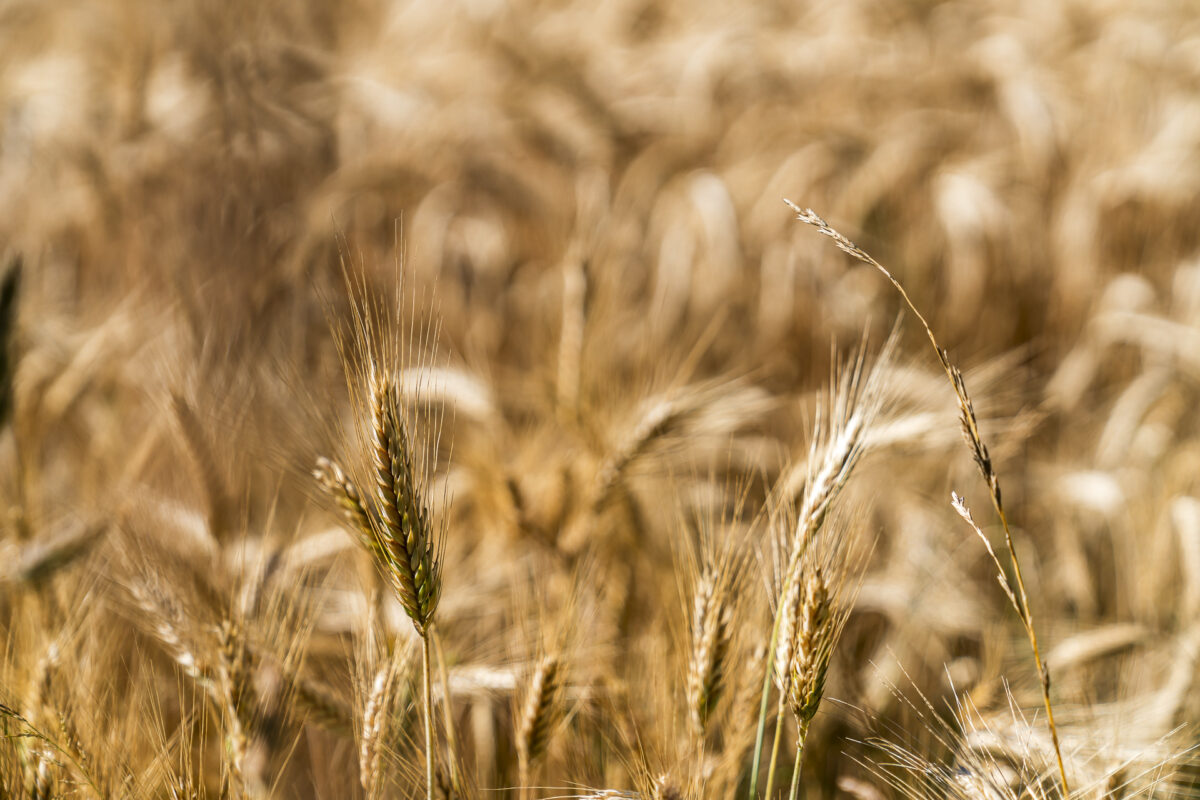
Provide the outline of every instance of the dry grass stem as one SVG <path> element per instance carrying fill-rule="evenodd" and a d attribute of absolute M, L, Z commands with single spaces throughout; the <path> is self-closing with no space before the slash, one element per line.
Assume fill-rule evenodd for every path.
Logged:
<path fill-rule="evenodd" d="M 1001 581 L 1015 608 L 1029 639 L 1042 689 L 1043 700 L 1061 779 L 1063 796 L 1069 796 L 1070 790 L 1050 697 L 1050 673 L 1042 658 L 1020 564 L 1013 541 L 1004 507 L 998 477 L 994 470 L 990 455 L 980 433 L 973 402 L 967 391 L 961 371 L 950 361 L 948 352 L 940 346 L 927 320 L 918 310 L 902 285 L 889 271 L 865 251 L 828 225 L 822 218 L 810 209 L 801 209 L 789 200 L 784 200 L 797 214 L 799 220 L 815 227 L 823 234 L 833 239 L 837 247 L 856 259 L 878 269 L 900 294 L 905 304 L 919 320 L 955 393 L 960 409 L 960 420 L 965 440 L 987 486 L 993 506 L 1000 520 L 1016 585 L 1015 595 L 1005 579 Z M 962 515 L 974 526 L 968 512 Z M 995 557 L 989 545 L 989 552 Z"/>

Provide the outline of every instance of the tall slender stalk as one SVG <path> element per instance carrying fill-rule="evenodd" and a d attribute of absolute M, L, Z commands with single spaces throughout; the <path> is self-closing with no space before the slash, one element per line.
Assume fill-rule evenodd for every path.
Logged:
<path fill-rule="evenodd" d="M 786 700 L 782 694 L 779 699 L 776 715 L 776 722 L 773 740 L 772 753 L 768 769 L 767 780 L 763 797 L 771 798 L 777 767 L 783 730 L 783 722 Z"/>
<path fill-rule="evenodd" d="M 422 484 L 418 479 L 395 376 L 371 372 L 370 444 L 371 474 L 375 489 L 372 503 L 368 506 L 355 486 L 338 465 L 326 459 L 320 459 L 313 477 L 338 505 L 345 520 L 387 579 L 422 642 L 427 800 L 433 800 L 435 773 L 435 728 L 433 720 L 430 635 L 441 591 L 440 554 Z"/>
<path fill-rule="evenodd" d="M 798 729 L 797 738 L 797 746 L 792 778 L 789 794 L 789 800 L 797 800 L 803 753 L 807 737 L 808 727 L 808 723 L 801 723 Z"/>
<path fill-rule="evenodd" d="M 424 705 L 425 712 L 424 717 L 426 761 L 426 776 L 427 800 L 434 800 L 435 764 L 433 710 L 432 697 L 431 662 L 431 648 L 429 636 L 426 632 L 422 637 L 423 683 Z"/>
<path fill-rule="evenodd" d="M 816 228 L 823 234 L 831 238 L 839 249 L 858 260 L 875 268 L 889 281 L 921 324 L 955 393 L 958 402 L 963 435 L 987 487 L 992 504 L 1000 521 L 1017 590 L 1015 594 L 1001 570 L 1001 582 L 1027 634 L 1040 680 L 1043 701 L 1061 780 L 1063 797 L 1069 797 L 1070 791 L 1050 697 L 1050 676 L 1048 668 L 1042 658 L 1020 564 L 1014 545 L 1007 516 L 1003 506 L 999 480 L 979 430 L 976 414 L 961 371 L 950 361 L 948 352 L 940 346 L 927 320 L 916 307 L 905 289 L 892 273 L 861 248 L 834 229 L 811 209 L 803 209 L 786 199 L 786 204 L 796 212 L 799 220 Z M 976 532 L 988 542 L 976 526 Z M 992 558 L 997 559 L 988 545 Z M 966 519 L 970 516 L 958 510 Z"/>
<path fill-rule="evenodd" d="M 765 668 L 755 746 L 749 785 L 749 800 L 757 800 L 757 787 L 769 704 L 773 662 L 771 658 L 767 658 Z M 770 647 L 768 651 L 773 653 L 777 642 L 778 620 L 777 618 L 773 628 Z"/>

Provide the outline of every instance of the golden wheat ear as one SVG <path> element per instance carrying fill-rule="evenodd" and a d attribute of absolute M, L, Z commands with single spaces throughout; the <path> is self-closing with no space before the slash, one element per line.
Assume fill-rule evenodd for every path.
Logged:
<path fill-rule="evenodd" d="M 733 612 L 729 576 L 718 566 L 710 565 L 705 567 L 697 582 L 692 603 L 691 638 L 687 685 L 687 709 L 694 736 L 703 741 L 710 718 L 725 687 L 732 634 Z"/>
<path fill-rule="evenodd" d="M 373 438 L 372 457 L 379 522 L 374 529 L 375 537 L 399 600 L 420 635 L 424 637 L 436 611 L 441 591 L 441 569 L 430 520 L 430 512 L 414 472 L 412 447 L 401 409 L 398 392 L 392 379 L 383 377 L 378 380 L 373 392 L 372 421 Z"/>

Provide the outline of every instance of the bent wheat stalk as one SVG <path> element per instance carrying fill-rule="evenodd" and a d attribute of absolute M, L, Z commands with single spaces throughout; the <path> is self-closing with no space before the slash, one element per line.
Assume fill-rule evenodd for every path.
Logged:
<path fill-rule="evenodd" d="M 1045 710 L 1061 779 L 1063 797 L 1069 796 L 1070 792 L 1050 697 L 1050 673 L 1042 658 L 1020 564 L 1014 545 L 997 475 L 979 430 L 976 414 L 961 371 L 950 361 L 948 352 L 940 346 L 927 320 L 915 306 L 907 292 L 893 274 L 866 252 L 833 228 L 811 209 L 802 209 L 788 199 L 784 201 L 797 215 L 799 220 L 818 229 L 823 234 L 831 238 L 839 249 L 860 261 L 878 270 L 899 293 L 903 301 L 920 322 L 956 395 L 964 438 L 987 487 L 992 504 L 1000 521 L 1016 586 L 1015 593 L 1005 578 L 1001 581 L 1029 639 L 1040 681 Z M 956 500 L 954 504 L 959 513 L 978 531 L 964 505 Z M 1000 564 L 992 552 L 993 560 Z"/>

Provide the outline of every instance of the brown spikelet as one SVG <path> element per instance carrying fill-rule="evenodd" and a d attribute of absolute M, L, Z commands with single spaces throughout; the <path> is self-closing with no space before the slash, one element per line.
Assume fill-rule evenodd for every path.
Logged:
<path fill-rule="evenodd" d="M 337 505 L 349 530 L 369 552 L 377 556 L 379 545 L 374 536 L 368 513 L 356 486 L 337 463 L 325 457 L 320 457 L 312 474 L 318 484 Z"/>
<path fill-rule="evenodd" d="M 552 654 L 543 657 L 532 674 L 521 710 L 517 735 L 518 751 L 524 772 L 528 772 L 544 753 L 549 742 L 549 737 L 559 717 L 559 697 L 562 686 L 562 665 L 558 655 Z"/>
<path fill-rule="evenodd" d="M 440 598 L 440 566 L 432 539 L 428 510 L 422 497 L 414 473 L 410 443 L 404 423 L 394 382 L 388 376 L 377 380 L 372 397 L 372 459 L 375 478 L 379 522 L 373 529 L 388 572 L 401 604 L 421 636 L 425 635 Z"/>

